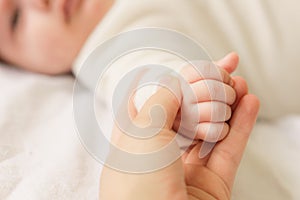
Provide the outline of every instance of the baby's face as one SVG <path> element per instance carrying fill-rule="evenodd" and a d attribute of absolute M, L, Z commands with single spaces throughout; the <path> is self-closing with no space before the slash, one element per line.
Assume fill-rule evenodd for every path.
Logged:
<path fill-rule="evenodd" d="M 0 0 L 0 57 L 7 62 L 26 69 L 37 72 L 51 74 L 56 74 L 70 71 L 71 65 L 85 41 L 97 24 L 108 10 L 112 4 L 113 0 Z"/>

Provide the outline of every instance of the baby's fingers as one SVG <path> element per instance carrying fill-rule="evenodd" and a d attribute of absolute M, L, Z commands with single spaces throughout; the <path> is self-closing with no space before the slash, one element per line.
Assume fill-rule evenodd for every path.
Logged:
<path fill-rule="evenodd" d="M 233 82 L 229 73 L 225 70 L 219 67 L 215 64 L 211 62 L 207 61 L 196 61 L 198 62 L 193 62 L 193 63 L 186 66 L 181 70 L 181 74 L 185 80 L 189 83 L 193 83 L 204 79 L 208 79 L 220 81 L 226 83 L 224 84 L 233 85 Z"/>
<path fill-rule="evenodd" d="M 177 114 L 176 119 L 181 120 L 182 120 L 182 123 L 188 124 L 190 125 L 195 124 L 201 122 L 210 122 L 217 123 L 224 122 L 230 119 L 231 117 L 232 111 L 230 106 L 224 103 L 215 101 L 210 101 L 212 102 L 205 102 L 194 104 L 189 104 L 188 106 L 184 106 Z"/>
<path fill-rule="evenodd" d="M 235 102 L 236 98 L 236 93 L 234 89 L 230 86 L 221 82 L 213 80 L 202 80 L 204 81 L 199 81 L 192 84 L 191 85 L 192 88 L 196 99 L 191 99 L 192 103 L 197 103 L 211 101 L 217 101 L 225 103 L 229 105 L 231 105 Z"/>
<path fill-rule="evenodd" d="M 232 52 L 228 54 L 224 57 L 218 61 L 216 62 L 215 63 L 223 69 L 227 71 L 227 72 L 231 74 L 232 73 L 235 71 L 238 65 L 239 61 L 239 57 L 236 52 Z"/>
<path fill-rule="evenodd" d="M 229 125 L 226 123 L 210 123 L 206 122 L 208 123 L 199 123 L 196 130 L 197 132 L 196 139 L 199 139 L 203 140 L 207 142 L 217 142 L 225 138 L 229 131 Z"/>
<path fill-rule="evenodd" d="M 217 142 L 225 138 L 229 131 L 229 125 L 226 123 L 208 123 L 210 122 L 201 123 L 197 124 L 195 128 L 191 130 L 191 127 L 184 127 L 184 124 L 180 124 L 180 120 L 176 120 L 174 124 L 174 130 L 179 132 L 181 134 L 188 138 L 198 140 L 202 140 L 208 142 Z"/>
<path fill-rule="evenodd" d="M 220 102 L 213 101 L 211 102 L 205 102 L 193 105 L 194 109 L 197 109 L 199 114 L 199 121 L 197 122 L 212 122 L 216 123 L 220 122 L 224 122 L 230 119 L 231 115 L 231 107 L 224 103 Z"/>

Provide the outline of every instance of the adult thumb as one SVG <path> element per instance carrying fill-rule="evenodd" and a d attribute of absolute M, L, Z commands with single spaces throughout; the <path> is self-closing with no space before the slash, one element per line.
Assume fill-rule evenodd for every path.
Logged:
<path fill-rule="evenodd" d="M 160 80 L 159 88 L 156 93 L 151 96 L 145 103 L 138 114 L 137 113 L 136 120 L 140 123 L 148 123 L 147 127 L 163 128 L 172 129 L 173 124 L 179 109 L 181 102 L 182 97 L 180 83 L 178 79 L 174 77 L 169 75 Z M 151 123 L 149 126 L 149 122 Z"/>
<path fill-rule="evenodd" d="M 207 164 L 207 166 L 222 178 L 227 184 L 231 188 L 233 184 L 234 180 L 239 164 L 241 160 L 248 141 L 248 139 L 256 121 L 259 108 L 259 101 L 257 97 L 250 94 L 248 94 L 242 97 L 229 123 L 231 127 L 230 131 L 226 138 L 220 143 L 216 145 Z"/>

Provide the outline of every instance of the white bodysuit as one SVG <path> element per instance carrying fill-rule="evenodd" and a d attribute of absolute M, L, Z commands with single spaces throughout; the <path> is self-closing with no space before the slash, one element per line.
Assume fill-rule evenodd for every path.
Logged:
<path fill-rule="evenodd" d="M 300 113 L 300 94 L 299 90 L 300 82 L 299 76 L 300 72 L 300 58 L 298 54 L 300 50 L 300 13 L 298 12 L 299 4 L 297 0 L 285 1 L 281 0 L 276 2 L 269 0 L 262 1 L 256 0 L 247 1 L 193 0 L 118 0 L 103 20 L 99 24 L 87 42 L 74 65 L 75 74 L 91 51 L 99 44 L 122 32 L 145 27 L 161 27 L 178 31 L 194 39 L 205 48 L 212 59 L 219 59 L 231 51 L 236 51 L 240 56 L 240 64 L 236 74 L 242 76 L 247 80 L 251 92 L 258 96 L 262 103 L 260 118 L 271 119 L 289 113 Z M 164 63 L 163 59 L 154 57 L 144 57 L 140 54 L 137 59 L 136 55 L 120 62 L 124 71 L 133 66 L 150 62 Z M 117 80 L 118 74 L 121 68 L 118 68 L 117 72 L 110 73 L 107 91 L 112 90 L 113 80 Z"/>

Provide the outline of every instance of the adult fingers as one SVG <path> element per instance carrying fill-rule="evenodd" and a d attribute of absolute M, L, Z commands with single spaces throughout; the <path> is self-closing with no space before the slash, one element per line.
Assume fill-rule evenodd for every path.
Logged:
<path fill-rule="evenodd" d="M 233 88 L 235 91 L 236 95 L 236 99 L 232 106 L 231 107 L 233 112 L 235 110 L 241 99 L 243 97 L 248 93 L 248 87 L 246 82 L 242 77 L 236 76 L 234 77 L 233 78 L 234 83 Z"/>
<path fill-rule="evenodd" d="M 256 96 L 248 94 L 241 98 L 241 99 L 230 121 L 231 128 L 229 133 L 225 139 L 221 142 L 216 145 L 211 153 L 210 158 L 207 164 L 207 167 L 219 175 L 225 182 L 231 190 L 235 177 L 235 175 L 242 157 L 245 148 L 251 131 L 255 123 L 257 116 L 259 108 L 259 101 Z"/>
<path fill-rule="evenodd" d="M 149 98 L 141 109 L 141 110 L 137 115 L 135 121 L 139 121 L 137 122 L 142 123 L 138 125 L 146 125 L 150 127 L 156 127 L 160 128 L 164 127 L 170 129 L 172 128 L 175 119 L 179 109 L 181 102 L 181 93 L 179 81 L 174 77 L 168 76 L 160 82 L 165 86 L 162 87 L 153 95 Z M 151 125 L 148 124 L 151 123 Z"/>

